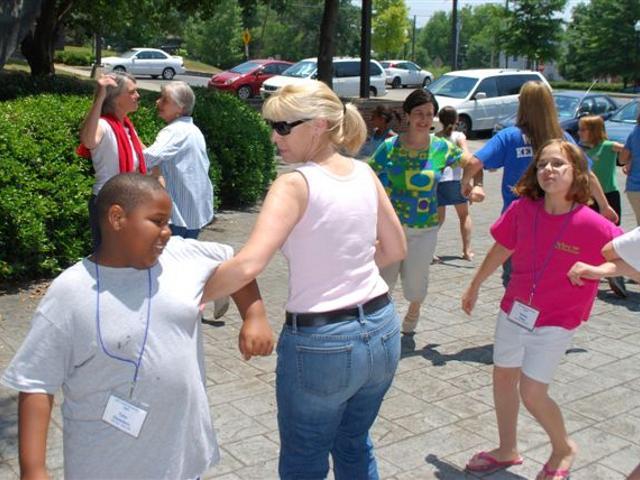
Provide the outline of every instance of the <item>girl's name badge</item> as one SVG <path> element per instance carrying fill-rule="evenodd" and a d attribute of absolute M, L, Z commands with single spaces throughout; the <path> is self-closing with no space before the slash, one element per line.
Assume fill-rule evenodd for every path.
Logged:
<path fill-rule="evenodd" d="M 137 439 L 147 415 L 148 411 L 112 394 L 109 398 L 102 417 L 103 421 L 121 431 Z"/>
<path fill-rule="evenodd" d="M 508 320 L 529 331 L 533 331 L 538 317 L 540 313 L 539 311 L 531 306 L 514 299 L 514 302 L 512 308 L 508 316 Z"/>

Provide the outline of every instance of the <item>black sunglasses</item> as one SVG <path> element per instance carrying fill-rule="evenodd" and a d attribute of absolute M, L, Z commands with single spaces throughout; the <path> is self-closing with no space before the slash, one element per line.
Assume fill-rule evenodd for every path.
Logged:
<path fill-rule="evenodd" d="M 290 134 L 293 128 L 305 122 L 309 121 L 309 119 L 302 119 L 304 120 L 299 120 L 292 122 L 279 121 L 275 122 L 273 121 L 267 120 L 267 122 L 271 127 L 274 130 L 281 136 L 285 136 Z"/>

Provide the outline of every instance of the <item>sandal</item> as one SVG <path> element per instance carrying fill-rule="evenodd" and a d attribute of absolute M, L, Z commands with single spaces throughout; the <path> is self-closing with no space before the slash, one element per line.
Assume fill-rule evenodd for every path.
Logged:
<path fill-rule="evenodd" d="M 544 464 L 541 471 L 538 474 L 536 478 L 543 480 L 549 477 L 553 480 L 569 480 L 570 476 L 570 469 L 559 469 L 553 470 L 547 465 L 549 464 Z"/>
<path fill-rule="evenodd" d="M 466 470 L 473 472 L 482 472 L 486 473 L 495 471 L 513 466 L 520 465 L 524 462 L 523 458 L 519 456 L 515 459 L 506 461 L 499 461 L 495 456 L 490 453 L 485 451 L 480 452 L 475 454 L 466 465 Z"/>

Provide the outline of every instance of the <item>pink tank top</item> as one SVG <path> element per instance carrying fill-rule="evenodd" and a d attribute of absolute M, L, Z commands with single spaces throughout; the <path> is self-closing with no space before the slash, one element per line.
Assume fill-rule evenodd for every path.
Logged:
<path fill-rule="evenodd" d="M 309 192 L 307 209 L 281 249 L 289 264 L 289 295 L 286 310 L 294 313 L 324 312 L 361 304 L 388 291 L 388 287 L 380 275 L 374 260 L 377 226 L 378 195 L 369 166 L 362 162 L 353 160 L 354 168 L 351 174 L 344 176 L 335 175 L 312 162 L 306 163 L 297 169 L 306 179 Z"/>

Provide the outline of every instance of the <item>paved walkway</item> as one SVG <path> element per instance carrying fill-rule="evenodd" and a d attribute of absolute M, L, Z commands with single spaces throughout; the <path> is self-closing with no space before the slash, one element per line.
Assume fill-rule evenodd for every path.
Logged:
<path fill-rule="evenodd" d="M 437 253 L 445 262 L 432 267 L 430 290 L 413 343 L 406 340 L 398 372 L 373 430 L 381 477 L 388 480 L 478 478 L 463 472 L 466 460 L 478 449 L 490 449 L 495 445 L 497 434 L 492 404 L 491 357 L 495 317 L 502 291 L 497 274 L 486 283 L 473 317 L 468 318 L 459 310 L 460 295 L 490 244 L 488 229 L 500 212 L 499 173 L 488 174 L 485 182 L 490 199 L 482 205 L 473 206 L 475 261 L 471 263 L 459 259 L 460 245 L 455 214 L 452 210 L 441 232 Z M 631 298 L 622 302 L 609 293 L 604 282 L 589 323 L 580 330 L 560 369 L 550 393 L 561 405 L 571 434 L 581 448 L 572 476 L 574 480 L 623 479 L 640 459 L 640 286 L 630 285 Z M 236 346 L 240 319 L 234 308 L 222 320 L 204 326 L 209 400 L 223 455 L 221 463 L 206 477 L 221 480 L 277 479 L 278 444 L 274 383 L 275 356 L 243 362 Z M 32 290 L 10 292 L 0 297 L 0 370 L 6 366 L 25 334 L 38 299 Z M 533 479 L 550 452 L 546 435 L 523 409 L 520 418 L 520 447 L 525 459 L 524 466 L 486 476 L 490 479 Z M 0 386 L 0 479 L 18 479 L 16 395 Z M 274 331 L 280 328 L 287 291 L 287 268 L 279 254 L 259 279 Z M 255 221 L 255 212 L 222 212 L 215 223 L 205 231 L 203 238 L 241 246 Z M 62 478 L 60 412 L 56 406 L 49 438 L 48 464 L 54 478 Z M 630 210 L 625 202 L 623 226 L 633 226 Z M 407 307 L 396 291 L 395 295 L 401 316 Z"/>

